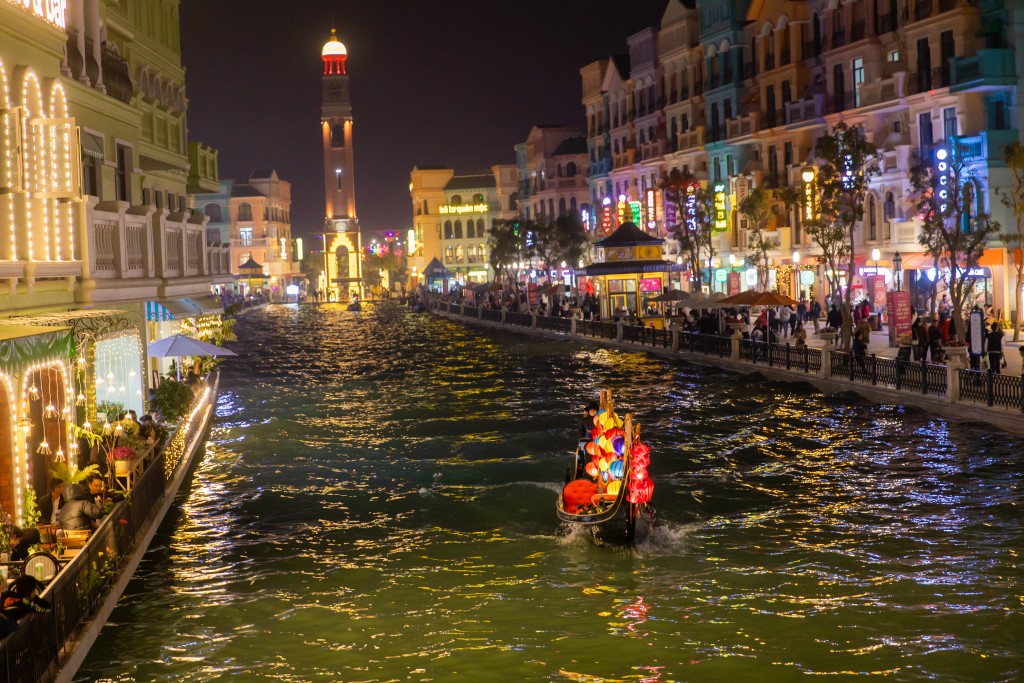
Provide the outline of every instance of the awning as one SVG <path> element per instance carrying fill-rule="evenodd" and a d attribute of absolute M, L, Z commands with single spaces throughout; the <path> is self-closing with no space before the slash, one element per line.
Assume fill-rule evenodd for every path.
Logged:
<path fill-rule="evenodd" d="M 81 146 L 83 155 L 91 157 L 100 160 L 104 160 L 104 154 L 103 141 L 99 138 L 83 130 L 81 136 Z"/>
<path fill-rule="evenodd" d="M 590 264 L 583 269 L 576 269 L 577 276 L 581 274 L 589 277 L 619 274 L 637 274 L 648 273 L 669 272 L 673 264 L 660 260 L 652 260 L 648 261 L 614 261 Z"/>
<path fill-rule="evenodd" d="M 13 375 L 38 362 L 57 359 L 70 359 L 73 352 L 72 329 L 63 327 L 58 328 L 29 325 L 0 323 L 0 371 Z"/>
<path fill-rule="evenodd" d="M 978 262 L 978 266 L 985 266 L 994 267 L 1001 266 L 1004 264 L 1005 252 L 1002 248 L 985 248 Z"/>
<path fill-rule="evenodd" d="M 146 320 L 152 322 L 158 322 L 178 320 L 206 315 L 212 315 L 224 312 L 223 308 L 218 304 L 208 299 L 195 298 L 197 299 L 179 299 L 159 301 L 146 301 Z"/>
<path fill-rule="evenodd" d="M 901 255 L 902 261 L 902 270 L 914 270 L 925 269 L 934 267 L 934 257 L 929 254 L 920 252 L 905 254 Z"/>

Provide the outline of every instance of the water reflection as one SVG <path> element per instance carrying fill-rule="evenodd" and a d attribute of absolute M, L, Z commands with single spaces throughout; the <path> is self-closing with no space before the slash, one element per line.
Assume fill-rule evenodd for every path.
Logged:
<path fill-rule="evenodd" d="M 392 310 L 351 315 L 335 307 L 274 308 L 249 314 L 238 323 L 240 361 L 226 365 L 216 429 L 185 506 L 165 527 L 78 680 L 165 681 L 315 681 L 468 680 L 693 681 L 882 678 L 893 680 L 1011 681 L 1021 678 L 1020 562 L 1021 440 L 902 408 L 874 407 L 850 397 L 821 397 L 802 386 L 772 384 L 636 354 L 480 331 Z M 602 387 L 612 388 L 620 405 L 637 413 L 650 442 L 658 521 L 648 542 L 636 551 L 594 547 L 578 530 L 558 528 L 552 509 L 580 409 Z"/>

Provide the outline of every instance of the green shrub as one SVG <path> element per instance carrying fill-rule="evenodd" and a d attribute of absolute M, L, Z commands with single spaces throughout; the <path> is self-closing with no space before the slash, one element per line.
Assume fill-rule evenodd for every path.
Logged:
<path fill-rule="evenodd" d="M 180 420 L 188 411 L 194 399 L 194 394 L 190 387 L 183 383 L 172 380 L 164 380 L 156 390 L 154 394 L 153 405 L 165 420 L 172 423 Z"/>

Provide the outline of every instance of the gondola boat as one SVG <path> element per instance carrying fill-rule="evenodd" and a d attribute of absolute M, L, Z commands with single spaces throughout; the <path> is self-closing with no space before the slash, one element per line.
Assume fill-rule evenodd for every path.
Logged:
<path fill-rule="evenodd" d="M 627 544 L 641 542 L 647 537 L 653 522 L 654 510 L 650 503 L 653 485 L 647 473 L 650 449 L 639 437 L 640 429 L 628 412 L 623 420 L 615 412 L 610 390 L 602 390 L 597 410 L 589 436 L 580 439 L 576 452 L 574 466 L 567 467 L 565 485 L 556 503 L 556 515 L 561 522 L 585 526 L 600 542 Z"/>

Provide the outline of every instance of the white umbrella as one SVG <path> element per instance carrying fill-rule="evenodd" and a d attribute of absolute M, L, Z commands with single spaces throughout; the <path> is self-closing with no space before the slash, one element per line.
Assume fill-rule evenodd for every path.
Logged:
<path fill-rule="evenodd" d="M 211 356 L 236 356 L 237 354 L 229 349 L 181 335 L 173 335 L 148 345 L 148 356 L 153 357 Z M 180 361 L 177 366 L 178 372 L 178 379 L 180 382 Z"/>

